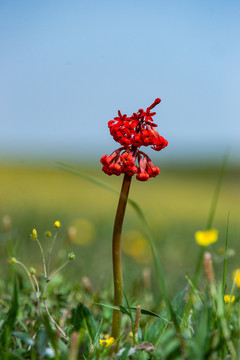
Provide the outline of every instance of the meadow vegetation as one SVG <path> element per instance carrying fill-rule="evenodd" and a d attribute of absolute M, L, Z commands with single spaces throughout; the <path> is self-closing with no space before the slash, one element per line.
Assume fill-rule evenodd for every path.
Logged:
<path fill-rule="evenodd" d="M 1 187 L 0 192 L 0 216 L 2 220 L 2 230 L 0 236 L 1 275 L 0 328 L 2 359 L 101 359 L 114 358 L 111 341 L 103 336 L 111 334 L 112 298 L 113 294 L 112 281 L 111 244 L 112 230 L 118 195 L 84 177 L 75 175 L 56 166 L 19 166 L 4 163 L 0 168 Z M 233 290 L 233 271 L 240 267 L 238 254 L 240 233 L 239 210 L 240 194 L 239 190 L 240 170 L 229 166 L 226 167 L 211 227 L 218 230 L 218 241 L 207 248 L 213 264 L 214 280 L 209 280 L 202 266 L 198 282 L 194 277 L 198 260 L 203 248 L 196 243 L 194 236 L 196 231 L 206 229 L 212 202 L 220 174 L 220 167 L 201 164 L 195 167 L 185 166 L 161 167 L 161 174 L 156 178 L 144 183 L 133 180 L 130 196 L 141 208 L 149 225 L 159 259 L 163 268 L 166 294 L 163 294 L 159 281 L 159 275 L 144 224 L 134 209 L 128 204 L 123 233 L 123 271 L 125 300 L 120 311 L 124 312 L 118 358 L 125 359 L 237 359 L 240 355 L 240 313 L 238 284 Z M 45 313 L 39 314 L 38 301 L 25 272 L 17 263 L 9 264 L 9 258 L 13 257 L 25 264 L 27 268 L 33 267 L 40 284 L 43 280 L 42 257 L 36 244 L 30 237 L 33 229 L 37 229 L 38 236 L 44 249 L 49 250 L 49 240 L 44 234 L 48 231 L 55 232 L 54 224 L 57 219 L 61 224 L 54 246 L 51 262 L 51 267 L 57 269 L 73 251 L 76 259 L 61 270 L 48 285 L 49 310 L 64 330 L 66 337 L 62 336 Z M 95 166 L 81 167 L 81 172 L 103 182 L 119 191 L 121 186 L 121 177 L 107 177 Z M 235 295 L 234 302 L 224 303 L 224 294 Z M 137 305 L 141 305 L 140 324 L 136 325 Z M 166 296 L 171 302 L 175 318 L 167 306 Z M 223 272 L 226 276 L 223 285 Z M 134 326 L 138 328 L 134 334 Z"/>

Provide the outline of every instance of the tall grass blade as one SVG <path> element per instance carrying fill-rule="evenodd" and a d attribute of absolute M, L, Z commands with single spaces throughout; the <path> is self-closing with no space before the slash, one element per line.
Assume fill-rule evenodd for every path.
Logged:
<path fill-rule="evenodd" d="M 131 309 L 130 304 L 129 302 L 126 294 L 124 290 L 123 289 L 123 293 L 127 306 L 128 311 L 127 309 L 128 312 L 129 310 L 129 314 L 128 314 L 131 320 L 131 323 L 133 329 L 134 319 L 133 321 L 132 311 L 132 307 Z"/>
<path fill-rule="evenodd" d="M 223 159 L 217 184 L 216 185 L 213 195 L 212 201 L 210 207 L 208 218 L 206 226 L 206 230 L 210 230 L 212 228 L 213 222 L 215 215 L 218 202 L 221 188 L 226 169 L 228 158 L 229 155 L 227 151 Z M 202 266 L 204 253 L 204 250 L 203 246 L 200 250 L 200 253 L 198 259 L 196 270 L 195 269 L 194 282 L 195 286 L 197 286 L 198 281 L 200 274 Z"/>
<path fill-rule="evenodd" d="M 218 202 L 221 188 L 222 184 L 226 169 L 226 167 L 228 160 L 229 153 L 227 152 L 224 157 L 223 159 L 221 168 L 217 184 L 213 195 L 212 202 L 210 207 L 209 214 L 207 222 L 206 227 L 207 230 L 212 228 L 213 222 L 215 215 Z"/>
<path fill-rule="evenodd" d="M 15 276 L 14 281 L 13 293 L 12 295 L 11 306 L 8 312 L 5 320 L 3 325 L 1 329 L 2 331 L 0 335 L 0 349 L 4 349 L 10 340 L 10 336 L 11 332 L 14 328 L 15 322 L 16 322 L 19 305 L 18 302 L 18 289 L 17 280 Z"/>
<path fill-rule="evenodd" d="M 227 221 L 226 234 L 225 247 L 224 260 L 223 269 L 222 286 L 222 294 L 224 297 L 226 282 L 226 267 L 227 257 L 228 243 L 229 227 L 229 212 L 228 215 Z"/>
<path fill-rule="evenodd" d="M 103 320 L 102 318 L 96 332 L 95 337 L 93 344 L 93 351 L 95 351 L 96 347 L 97 346 L 99 342 L 100 334 L 103 322 Z"/>
<path fill-rule="evenodd" d="M 78 168 L 74 166 L 68 165 L 64 163 L 60 162 L 56 162 L 58 168 L 62 170 L 73 174 L 79 176 L 88 181 L 94 183 L 94 184 L 106 189 L 107 190 L 111 191 L 116 194 L 119 195 L 119 190 L 118 190 L 113 187 L 112 187 L 103 181 L 100 180 L 90 175 L 83 172 Z"/>

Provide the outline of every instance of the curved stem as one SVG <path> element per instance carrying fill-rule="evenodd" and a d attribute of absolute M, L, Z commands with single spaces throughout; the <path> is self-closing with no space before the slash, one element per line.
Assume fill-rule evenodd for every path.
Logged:
<path fill-rule="evenodd" d="M 47 277 L 47 271 L 45 258 L 43 249 L 41 244 L 39 240 L 37 239 L 39 238 L 36 238 L 36 242 L 38 243 L 42 256 L 43 266 L 44 276 Z"/>
<path fill-rule="evenodd" d="M 122 272 L 121 251 L 121 236 L 123 223 L 127 201 L 132 177 L 126 174 L 125 173 L 124 177 L 116 214 L 113 232 L 112 245 L 113 272 L 114 282 L 114 306 L 118 306 L 122 304 L 123 284 Z M 121 312 L 117 310 L 113 310 L 112 335 L 115 339 L 119 338 L 120 333 L 121 319 Z"/>

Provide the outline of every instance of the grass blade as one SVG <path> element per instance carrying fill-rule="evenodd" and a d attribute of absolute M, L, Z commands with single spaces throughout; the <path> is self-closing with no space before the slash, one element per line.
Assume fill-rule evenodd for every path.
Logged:
<path fill-rule="evenodd" d="M 2 332 L 0 338 L 0 349 L 2 348 L 4 349 L 7 345 L 10 340 L 10 335 L 12 330 L 13 330 L 16 320 L 19 306 L 18 301 L 18 291 L 17 280 L 15 276 L 11 305 L 11 306 L 7 314 L 6 318 L 2 327 Z"/>
<path fill-rule="evenodd" d="M 218 202 L 220 193 L 220 191 L 225 173 L 227 163 L 228 159 L 228 153 L 227 151 L 223 159 L 218 181 L 215 188 L 209 212 L 209 214 L 206 226 L 206 230 L 210 230 L 212 228 L 213 222 L 215 215 Z M 196 270 L 195 269 L 194 282 L 195 286 L 197 286 L 198 281 L 200 274 L 202 266 L 203 259 L 204 253 L 204 249 L 203 246 L 200 250 L 200 253 L 198 259 Z"/>
<path fill-rule="evenodd" d="M 223 269 L 222 286 L 222 295 L 224 296 L 225 291 L 226 277 L 226 264 L 227 258 L 228 242 L 229 226 L 229 212 L 228 214 L 227 223 L 226 232 L 225 249 L 224 260 Z"/>
<path fill-rule="evenodd" d="M 223 159 L 221 168 L 217 184 L 213 195 L 212 202 L 210 207 L 209 214 L 207 222 L 206 227 L 207 230 L 212 228 L 213 222 L 215 215 L 218 202 L 221 188 L 223 180 L 225 174 L 226 168 L 227 163 L 229 155 L 227 151 Z"/>

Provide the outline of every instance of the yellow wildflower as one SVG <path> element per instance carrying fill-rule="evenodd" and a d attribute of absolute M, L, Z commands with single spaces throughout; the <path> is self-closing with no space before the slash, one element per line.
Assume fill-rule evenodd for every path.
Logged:
<path fill-rule="evenodd" d="M 55 228 L 59 228 L 61 225 L 60 221 L 57 220 L 57 222 L 56 220 L 54 224 Z"/>
<path fill-rule="evenodd" d="M 231 301 L 231 303 L 235 301 L 235 297 L 233 294 L 232 296 L 228 295 L 224 295 L 224 302 L 226 303 L 230 303 Z"/>
<path fill-rule="evenodd" d="M 213 243 L 217 241 L 218 239 L 218 234 L 217 230 L 213 229 L 209 230 L 203 231 L 197 231 L 195 234 L 195 239 L 198 244 L 202 246 L 208 246 Z"/>
<path fill-rule="evenodd" d="M 32 240 L 36 240 L 38 236 L 37 234 L 37 230 L 35 229 L 33 229 L 31 235 Z"/>
<path fill-rule="evenodd" d="M 99 339 L 99 343 L 100 345 L 105 344 L 105 347 L 107 347 L 111 346 L 114 341 L 115 341 L 114 337 L 105 336 L 105 339 Z"/>
<path fill-rule="evenodd" d="M 236 269 L 233 273 L 233 280 L 238 287 L 240 287 L 240 269 Z"/>

